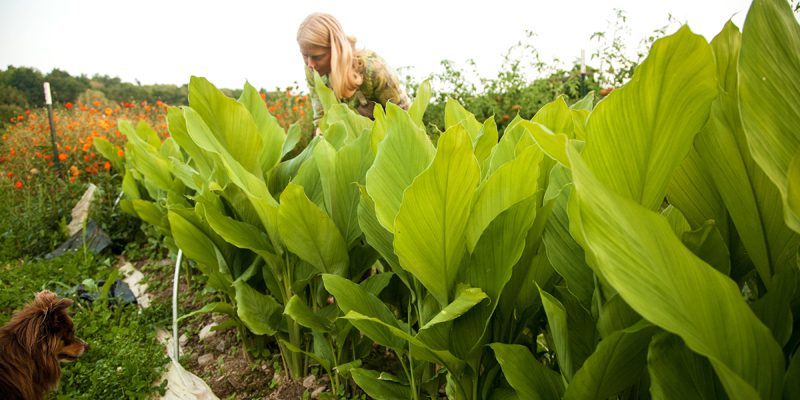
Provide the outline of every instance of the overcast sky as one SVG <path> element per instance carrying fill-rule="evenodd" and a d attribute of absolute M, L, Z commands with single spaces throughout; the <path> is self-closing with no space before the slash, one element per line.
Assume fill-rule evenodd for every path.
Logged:
<path fill-rule="evenodd" d="M 290 87 L 295 81 L 305 90 L 302 60 L 295 39 L 297 27 L 307 14 L 317 11 L 329 12 L 339 19 L 347 33 L 357 37 L 361 46 L 371 49 L 383 56 L 392 67 L 413 67 L 405 72 L 417 77 L 442 71 L 440 60 L 449 59 L 462 66 L 467 59 L 474 59 L 481 74 L 492 77 L 499 70 L 505 50 L 525 37 L 526 29 L 536 33 L 533 43 L 546 60 L 557 57 L 565 61 L 578 61 L 582 47 L 590 55 L 596 42 L 590 40 L 591 33 L 606 30 L 615 19 L 614 9 L 623 9 L 627 17 L 632 47 L 653 30 L 667 24 L 669 14 L 711 40 L 730 17 L 741 28 L 750 0 L 542 0 L 444 1 L 431 0 L 377 1 L 290 0 L 286 1 L 193 0 L 136 0 L 132 1 L 94 0 L 1 0 L 0 8 L 0 68 L 5 69 L 8 65 L 34 67 L 45 73 L 56 67 L 73 75 L 111 75 L 128 82 L 178 84 L 187 83 L 191 75 L 204 76 L 218 87 L 241 88 L 247 80 L 256 88 Z"/>

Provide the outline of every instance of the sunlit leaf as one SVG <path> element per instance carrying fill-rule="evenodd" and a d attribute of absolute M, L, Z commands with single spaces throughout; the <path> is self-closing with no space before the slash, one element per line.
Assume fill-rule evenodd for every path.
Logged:
<path fill-rule="evenodd" d="M 450 302 L 460 263 L 466 252 L 465 231 L 473 196 L 480 177 L 479 167 L 473 153 L 470 139 L 463 127 L 456 125 L 441 136 L 434 161 L 406 190 L 397 215 L 394 246 L 402 267 L 415 276 L 444 307 Z"/>
<path fill-rule="evenodd" d="M 739 91 L 741 119 L 753 158 L 777 187 L 783 198 L 786 224 L 796 232 L 800 232 L 800 215 L 796 206 L 800 200 L 795 196 L 790 198 L 789 185 L 790 164 L 800 153 L 800 132 L 797 128 L 800 124 L 800 83 L 796 78 L 800 73 L 800 26 L 788 3 L 781 0 L 754 0 L 744 24 L 739 65 Z"/>

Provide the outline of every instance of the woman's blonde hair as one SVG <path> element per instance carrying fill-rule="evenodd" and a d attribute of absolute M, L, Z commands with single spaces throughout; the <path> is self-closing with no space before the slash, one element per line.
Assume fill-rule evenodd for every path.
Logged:
<path fill-rule="evenodd" d="M 312 13 L 300 25 L 297 34 L 297 42 L 301 47 L 309 45 L 329 49 L 331 58 L 331 71 L 329 75 L 331 88 L 339 99 L 351 97 L 363 80 L 360 70 L 359 61 L 357 57 L 358 53 L 355 48 L 356 38 L 345 34 L 339 22 L 331 15 L 323 13 Z"/>

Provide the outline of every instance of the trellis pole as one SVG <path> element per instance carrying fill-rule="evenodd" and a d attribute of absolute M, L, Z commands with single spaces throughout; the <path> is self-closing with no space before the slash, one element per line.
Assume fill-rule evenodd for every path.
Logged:
<path fill-rule="evenodd" d="M 585 49 L 581 49 L 581 58 L 580 81 L 580 92 L 581 98 L 585 97 L 586 95 L 586 87 L 585 80 L 586 76 L 585 53 Z"/>
<path fill-rule="evenodd" d="M 55 123 L 53 113 L 52 99 L 49 82 L 43 82 L 44 89 L 45 101 L 48 111 L 49 123 L 51 136 L 52 148 L 54 164 L 56 168 L 56 172 L 60 174 L 61 170 L 60 161 L 58 157 Z"/>

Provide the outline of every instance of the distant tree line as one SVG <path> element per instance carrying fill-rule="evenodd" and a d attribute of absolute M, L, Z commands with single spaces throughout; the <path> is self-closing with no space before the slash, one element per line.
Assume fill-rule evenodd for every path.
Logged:
<path fill-rule="evenodd" d="M 97 74 L 91 77 L 85 75 L 75 76 L 56 68 L 46 74 L 34 68 L 21 66 L 17 67 L 9 65 L 6 69 L 0 69 L 0 119 L 0 125 L 27 109 L 45 106 L 43 83 L 49 82 L 54 103 L 61 104 L 99 98 L 105 101 L 114 103 L 121 102 L 147 101 L 153 103 L 159 100 L 171 105 L 186 105 L 188 101 L 188 84 L 180 86 L 167 84 L 145 85 L 123 82 L 120 78 Z M 229 95 L 238 95 L 237 91 L 227 90 Z"/>

